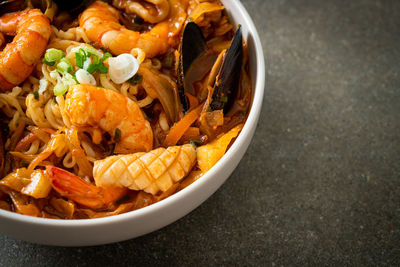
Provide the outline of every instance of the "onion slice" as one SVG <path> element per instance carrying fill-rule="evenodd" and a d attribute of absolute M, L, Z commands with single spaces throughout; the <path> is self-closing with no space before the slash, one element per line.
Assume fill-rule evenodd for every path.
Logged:
<path fill-rule="evenodd" d="M 139 62 L 138 61 L 135 57 L 130 54 L 125 53 L 120 55 L 116 57 L 113 57 L 108 59 L 109 70 L 109 74 L 112 81 L 117 84 L 121 84 L 134 76 L 138 70 L 139 66 Z"/>
<path fill-rule="evenodd" d="M 96 81 L 94 77 L 88 72 L 84 69 L 78 69 L 75 74 L 77 81 L 81 84 L 89 84 L 95 86 L 96 86 Z"/>

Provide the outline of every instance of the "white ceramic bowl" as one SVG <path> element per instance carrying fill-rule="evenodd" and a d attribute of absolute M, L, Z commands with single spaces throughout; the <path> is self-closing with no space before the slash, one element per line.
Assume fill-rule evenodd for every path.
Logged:
<path fill-rule="evenodd" d="M 250 65 L 254 94 L 251 110 L 244 128 L 237 139 L 229 150 L 216 165 L 201 178 L 189 186 L 166 199 L 145 208 L 119 215 L 105 218 L 81 220 L 60 220 L 37 218 L 0 210 L 0 233 L 16 238 L 36 243 L 63 246 L 79 246 L 98 245 L 126 240 L 146 234 L 161 228 L 179 219 L 197 207 L 215 192 L 231 174 L 243 156 L 251 140 L 256 128 L 262 104 L 265 78 L 265 69 L 263 52 L 259 37 L 253 22 L 243 6 L 238 0 L 222 0 L 228 13 L 235 24 L 241 24 L 244 37 L 247 43 L 250 57 Z"/>

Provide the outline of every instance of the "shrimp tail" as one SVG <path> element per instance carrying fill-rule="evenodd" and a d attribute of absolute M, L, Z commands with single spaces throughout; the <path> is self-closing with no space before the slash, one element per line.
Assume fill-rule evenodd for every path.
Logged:
<path fill-rule="evenodd" d="M 94 209 L 100 209 L 110 207 L 115 202 L 121 198 L 126 194 L 127 190 L 126 188 L 116 187 L 99 187 L 89 184 L 79 177 L 74 175 L 71 173 L 62 169 L 52 166 L 47 166 L 46 171 L 50 178 L 52 187 L 62 196 L 67 198 L 87 207 Z"/>

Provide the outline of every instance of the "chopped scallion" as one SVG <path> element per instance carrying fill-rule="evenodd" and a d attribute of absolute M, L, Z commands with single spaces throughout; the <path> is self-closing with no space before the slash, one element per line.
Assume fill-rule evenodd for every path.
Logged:
<path fill-rule="evenodd" d="M 113 56 L 110 54 L 112 53 L 106 52 L 100 60 L 100 63 L 102 63 L 107 59 Z"/>
<path fill-rule="evenodd" d="M 72 71 L 73 70 L 73 66 L 72 65 L 67 58 L 63 57 L 57 65 L 57 70 L 61 72 L 62 73 L 68 73 Z"/>
<path fill-rule="evenodd" d="M 53 48 L 49 48 L 51 49 L 47 49 L 47 50 L 42 61 L 46 64 L 50 66 L 52 66 L 58 61 L 62 58 L 66 56 L 65 55 L 61 50 Z"/>
<path fill-rule="evenodd" d="M 221 102 L 227 103 L 228 101 L 228 97 L 226 96 L 221 96 L 220 99 Z"/>
<path fill-rule="evenodd" d="M 36 91 L 34 91 L 30 93 L 34 95 L 34 99 L 37 100 L 39 99 L 39 93 Z"/>
<path fill-rule="evenodd" d="M 49 66 L 54 66 L 55 62 L 51 62 L 47 61 L 44 57 L 42 60 L 43 63 Z"/>
<path fill-rule="evenodd" d="M 96 72 L 98 72 L 100 74 L 104 74 L 108 73 L 108 68 L 102 64 L 98 64 L 97 67 Z"/>
<path fill-rule="evenodd" d="M 199 140 L 192 139 L 191 141 L 190 139 L 190 144 L 197 148 L 199 146 L 201 146 L 202 142 Z"/>
<path fill-rule="evenodd" d="M 174 55 L 171 53 L 167 55 L 162 62 L 163 67 L 167 68 L 171 68 L 173 67 Z"/>
<path fill-rule="evenodd" d="M 83 65 L 86 59 L 86 58 L 85 54 L 81 54 L 79 51 L 79 53 L 75 53 L 76 64 L 79 68 L 83 68 Z"/>
<path fill-rule="evenodd" d="M 59 96 L 63 95 L 68 91 L 69 87 L 69 85 L 67 84 L 61 83 L 63 82 L 58 82 L 60 83 L 57 83 L 54 87 L 53 91 L 55 96 Z"/>
<path fill-rule="evenodd" d="M 88 66 L 87 71 L 87 73 L 88 71 L 91 75 L 95 70 L 96 72 L 97 66 L 96 64 L 92 64 Z"/>
<path fill-rule="evenodd" d="M 120 142 L 121 138 L 121 130 L 118 128 L 116 128 L 114 137 L 114 141 L 117 143 Z"/>
<path fill-rule="evenodd" d="M 74 85 L 78 83 L 76 79 L 76 77 L 75 77 L 69 73 L 65 73 L 62 79 L 63 83 L 68 85 L 70 86 Z"/>
<path fill-rule="evenodd" d="M 99 57 L 95 54 L 91 54 L 93 53 L 88 52 L 88 57 L 92 57 L 93 60 L 93 64 L 98 64 L 99 62 Z"/>
<path fill-rule="evenodd" d="M 132 84 L 132 85 L 136 85 L 141 83 L 143 79 L 142 75 L 138 73 L 136 73 L 133 77 L 128 80 L 128 82 Z"/>
<path fill-rule="evenodd" d="M 110 152 L 110 155 L 114 155 L 115 147 L 116 144 L 114 144 L 116 143 L 112 144 Z"/>

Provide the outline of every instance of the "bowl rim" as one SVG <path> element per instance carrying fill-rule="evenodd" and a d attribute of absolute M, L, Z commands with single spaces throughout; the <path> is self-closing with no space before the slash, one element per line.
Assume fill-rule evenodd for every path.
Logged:
<path fill-rule="evenodd" d="M 245 143 L 245 140 L 253 137 L 253 131 L 257 124 L 262 105 L 265 86 L 265 66 L 263 50 L 258 32 L 248 12 L 240 1 L 232 1 L 232 4 L 237 6 L 238 11 L 246 23 L 248 30 L 252 35 L 255 51 L 256 80 L 254 86 L 254 92 L 250 112 L 242 130 L 236 140 L 230 148 L 218 162 L 206 173 L 202 177 L 183 189 L 170 196 L 167 198 L 143 208 L 112 216 L 99 218 L 87 219 L 61 219 L 41 218 L 20 214 L 13 212 L 0 209 L 0 221 L 4 218 L 9 219 L 23 223 L 27 223 L 37 225 L 53 227 L 64 227 L 73 228 L 85 226 L 96 226 L 118 222 L 134 220 L 135 218 L 159 212 L 167 206 L 172 205 L 188 195 L 196 191 L 209 182 L 213 177 L 214 173 L 217 173 L 229 162 Z"/>

